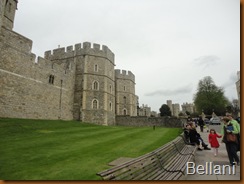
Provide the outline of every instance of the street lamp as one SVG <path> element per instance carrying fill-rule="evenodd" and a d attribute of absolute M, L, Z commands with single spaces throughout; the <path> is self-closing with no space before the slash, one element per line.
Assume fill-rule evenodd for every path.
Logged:
<path fill-rule="evenodd" d="M 202 110 L 202 114 L 201 114 L 203 121 L 205 118 L 205 116 L 203 108 Z"/>

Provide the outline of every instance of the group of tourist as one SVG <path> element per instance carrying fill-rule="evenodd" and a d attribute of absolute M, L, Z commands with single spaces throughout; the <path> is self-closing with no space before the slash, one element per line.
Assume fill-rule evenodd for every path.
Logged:
<path fill-rule="evenodd" d="M 198 147 L 198 150 L 201 151 L 202 151 L 201 145 L 202 146 L 204 150 L 210 150 L 210 149 L 206 143 L 204 141 L 200 135 L 197 131 L 196 129 L 196 125 L 191 121 L 189 121 L 186 125 L 186 127 L 184 131 L 184 134 L 186 138 L 190 143 L 190 144 L 195 145 L 199 146 Z"/>
<path fill-rule="evenodd" d="M 231 114 L 227 114 L 226 117 L 223 117 L 222 120 L 221 132 L 218 134 L 215 129 L 210 129 L 208 136 L 208 142 L 209 142 L 215 156 L 219 155 L 218 154 L 218 149 L 220 145 L 218 139 L 218 138 L 222 138 L 222 142 L 224 142 L 226 147 L 227 154 L 229 159 L 230 165 L 238 165 L 240 164 L 240 160 L 238 155 L 237 152 L 240 151 L 240 124 L 234 119 L 233 118 Z M 189 120 L 188 121 L 184 129 L 184 134 L 187 140 L 188 140 L 190 144 L 198 146 L 198 150 L 200 151 L 205 150 L 211 150 L 201 137 L 201 135 L 197 132 L 196 128 L 196 124 L 193 121 Z M 202 118 L 199 118 L 198 124 L 200 127 L 200 131 L 203 132 L 203 123 Z"/>

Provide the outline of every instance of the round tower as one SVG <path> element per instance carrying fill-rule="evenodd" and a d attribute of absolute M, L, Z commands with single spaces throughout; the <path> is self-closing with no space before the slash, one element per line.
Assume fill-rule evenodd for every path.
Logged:
<path fill-rule="evenodd" d="M 167 100 L 166 102 L 168 107 L 169 107 L 172 114 L 173 116 L 173 109 L 172 104 L 172 100 Z"/>
<path fill-rule="evenodd" d="M 115 70 L 115 74 L 116 94 L 116 115 L 122 115 L 137 116 L 137 97 L 135 94 L 135 77 L 133 73 L 129 71 L 122 70 L 117 69 Z"/>
<path fill-rule="evenodd" d="M 76 45 L 75 51 L 76 65 L 76 79 L 75 83 L 76 87 L 74 103 L 79 104 L 76 108 L 80 113 L 80 119 L 84 122 L 92 122 L 97 124 L 108 125 L 115 125 L 115 95 L 114 62 L 114 54 L 109 50 L 107 46 L 102 46 L 101 49 L 99 44 L 93 44 L 93 47 L 91 47 L 91 43 L 87 42 L 83 42 L 83 48 L 81 48 L 81 45 Z M 76 103 L 79 99 L 82 103 Z"/>

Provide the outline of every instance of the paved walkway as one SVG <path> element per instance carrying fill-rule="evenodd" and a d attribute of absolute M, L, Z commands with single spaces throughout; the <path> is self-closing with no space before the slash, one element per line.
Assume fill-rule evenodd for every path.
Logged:
<path fill-rule="evenodd" d="M 219 140 L 220 145 L 219 149 L 219 153 L 217 157 L 214 156 L 213 150 L 209 150 L 197 151 L 196 150 L 195 161 L 196 166 L 202 165 L 206 168 L 206 164 L 208 165 L 207 166 L 213 168 L 212 173 L 213 174 L 208 173 L 202 174 L 198 174 L 204 172 L 202 170 L 198 171 L 200 173 L 197 173 L 195 168 L 195 175 L 194 173 L 193 175 L 194 171 L 192 170 L 187 173 L 191 173 L 186 176 L 186 180 L 239 180 L 241 179 L 240 174 L 240 166 L 234 166 L 234 168 L 230 167 L 231 168 L 230 170 L 228 164 L 229 166 L 229 161 L 224 143 L 221 143 L 221 138 L 217 140 Z M 201 135 L 201 136 L 205 142 L 206 143 L 208 143 L 208 134 L 210 133 L 208 133 L 205 128 L 204 132 L 201 132 L 200 131 L 198 126 L 197 130 Z M 214 165 L 216 169 L 221 168 L 223 168 L 223 165 L 228 167 L 225 168 L 226 173 L 224 174 L 214 174 Z M 216 131 L 220 131 L 217 128 L 216 129 Z M 240 156 L 240 152 L 238 152 L 239 157 Z M 216 165 L 220 165 L 217 168 Z M 229 169 L 230 171 L 230 173 L 229 174 Z M 223 171 L 223 169 L 220 170 Z"/>

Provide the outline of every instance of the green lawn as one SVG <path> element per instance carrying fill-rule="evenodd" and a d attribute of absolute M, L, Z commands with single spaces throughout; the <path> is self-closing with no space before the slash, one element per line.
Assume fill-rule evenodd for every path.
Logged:
<path fill-rule="evenodd" d="M 161 128 L 157 127 L 154 131 L 152 127 L 133 128 L 131 127 L 107 126 L 102 126 L 74 121 L 25 120 L 21 119 L 8 119 L 0 118 L 0 179 L 5 180 L 98 180 L 101 178 L 95 173 L 109 168 L 108 163 L 120 157 L 137 157 L 153 150 L 172 140 L 182 132 L 179 128 Z"/>

